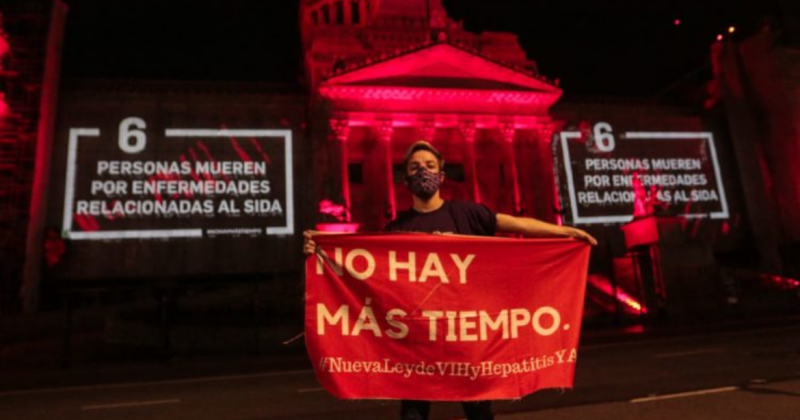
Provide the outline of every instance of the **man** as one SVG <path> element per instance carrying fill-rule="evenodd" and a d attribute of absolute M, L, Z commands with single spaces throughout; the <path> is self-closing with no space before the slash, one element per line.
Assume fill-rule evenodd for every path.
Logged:
<path fill-rule="evenodd" d="M 402 231 L 489 236 L 494 236 L 496 232 L 520 234 L 530 237 L 565 237 L 578 239 L 593 245 L 597 243 L 593 237 L 584 231 L 576 228 L 555 225 L 530 218 L 512 216 L 493 212 L 484 205 L 459 201 L 445 200 L 440 196 L 440 187 L 445 178 L 444 161 L 437 149 L 425 141 L 418 141 L 409 148 L 404 159 L 406 171 L 406 184 L 412 194 L 413 204 L 412 208 L 400 214 L 385 227 L 386 231 Z M 431 402 L 425 401 L 411 401 L 403 400 L 401 404 L 401 420 L 427 420 Z M 462 403 L 467 420 L 493 420 L 490 401 Z M 308 255 L 315 253 L 316 247 L 313 236 L 317 232 L 304 231 L 304 252 Z"/>

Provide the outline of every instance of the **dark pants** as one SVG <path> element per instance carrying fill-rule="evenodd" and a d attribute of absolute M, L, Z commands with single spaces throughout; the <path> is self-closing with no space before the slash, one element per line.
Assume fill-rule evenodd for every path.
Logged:
<path fill-rule="evenodd" d="M 401 420 L 427 420 L 430 409 L 430 401 L 401 400 Z M 491 401 L 480 401 L 476 402 L 462 402 L 463 410 L 467 420 L 493 420 L 493 416 L 491 408 Z"/>

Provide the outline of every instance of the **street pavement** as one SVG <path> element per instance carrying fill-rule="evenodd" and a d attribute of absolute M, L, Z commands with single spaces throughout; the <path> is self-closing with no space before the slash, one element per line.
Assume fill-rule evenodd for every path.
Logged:
<path fill-rule="evenodd" d="M 787 420 L 800 418 L 800 380 L 790 380 L 773 383 L 756 383 L 742 387 L 723 387 L 712 389 L 634 399 L 629 401 L 593 404 L 500 416 L 498 420 L 583 420 L 587 419 L 602 420 L 644 419 L 653 420 L 695 419 L 700 420 L 727 420 L 736 419 L 759 420 Z"/>
<path fill-rule="evenodd" d="M 593 343 L 581 346 L 574 390 L 542 390 L 521 400 L 494 404 L 499 420 L 544 419 L 800 419 L 800 324 L 741 329 L 685 335 Z M 253 360 L 241 362 L 234 369 L 210 368 L 214 361 L 157 366 L 146 365 L 104 370 L 79 369 L 64 373 L 66 380 L 55 380 L 59 373 L 39 376 L 33 373 L 15 387 L 13 381 L 4 381 L 0 396 L 0 419 L 30 420 L 37 419 L 132 419 L 168 420 L 392 419 L 397 418 L 398 404 L 392 401 L 338 401 L 319 387 L 306 361 L 287 359 L 280 365 Z M 460 405 L 451 403 L 436 403 L 432 411 L 431 419 L 455 419 L 461 417 Z"/>

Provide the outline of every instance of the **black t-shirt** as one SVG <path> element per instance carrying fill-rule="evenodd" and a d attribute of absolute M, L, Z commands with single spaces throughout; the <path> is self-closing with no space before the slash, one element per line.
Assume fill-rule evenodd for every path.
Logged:
<path fill-rule="evenodd" d="M 496 214 L 484 205 L 461 201 L 446 200 L 440 208 L 434 211 L 426 213 L 417 212 L 413 208 L 398 214 L 397 218 L 387 224 L 384 230 L 391 232 L 420 232 L 431 233 L 435 232 L 460 234 L 465 235 L 494 236 L 496 229 Z"/>

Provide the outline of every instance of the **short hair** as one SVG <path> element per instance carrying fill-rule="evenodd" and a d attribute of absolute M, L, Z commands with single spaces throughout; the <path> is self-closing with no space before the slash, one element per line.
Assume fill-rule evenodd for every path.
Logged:
<path fill-rule="evenodd" d="M 413 154 L 421 150 L 427 151 L 433 154 L 437 159 L 439 166 L 440 171 L 444 169 L 445 162 L 440 153 L 435 147 L 428 142 L 424 140 L 420 140 L 415 142 L 408 148 L 403 160 L 404 169 L 407 168 L 409 161 Z"/>

